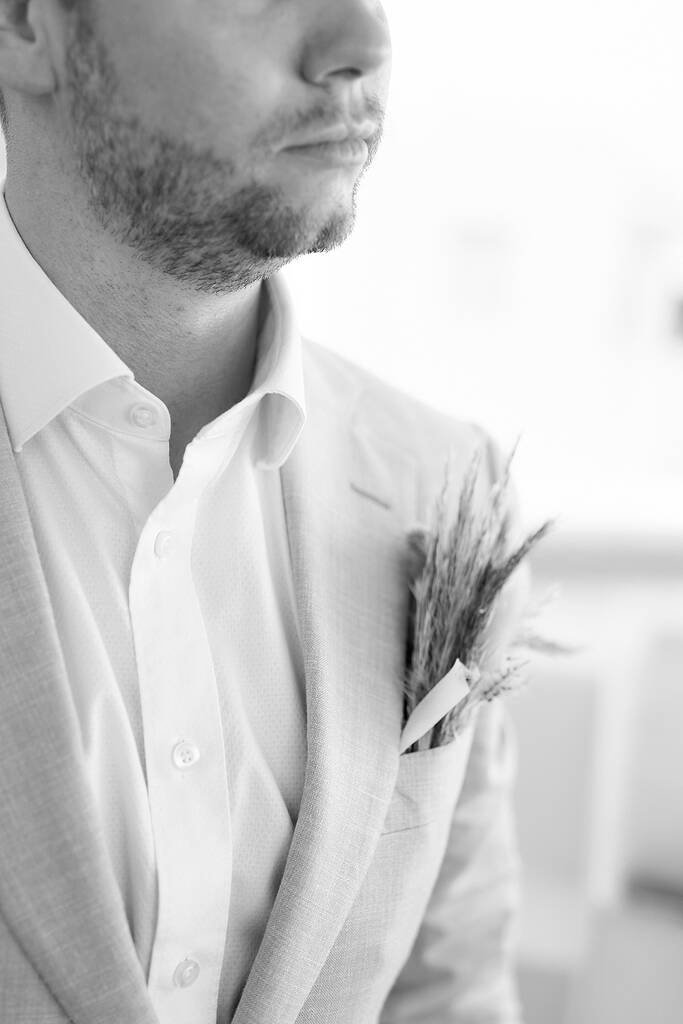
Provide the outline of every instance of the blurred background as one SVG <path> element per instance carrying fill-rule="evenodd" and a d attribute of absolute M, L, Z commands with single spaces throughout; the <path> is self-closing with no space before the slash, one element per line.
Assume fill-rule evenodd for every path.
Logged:
<path fill-rule="evenodd" d="M 468 4 L 384 0 L 394 42 L 393 86 L 383 145 L 360 189 L 357 229 L 345 246 L 329 255 L 310 257 L 287 269 L 304 332 L 449 414 L 479 421 L 508 449 L 522 435 L 512 468 L 528 528 L 553 515 L 558 522 L 533 559 L 535 597 L 558 589 L 539 622 L 545 632 L 582 648 L 569 658 L 535 656 L 525 692 L 507 699 L 519 741 L 518 813 L 526 895 L 518 936 L 519 974 L 527 1024 L 680 1024 L 683 1019 L 683 59 L 683 8 L 678 0 L 579 0 L 560 5 L 534 0 L 481 0 Z"/>
<path fill-rule="evenodd" d="M 527 689 L 507 701 L 519 738 L 517 808 L 524 873 L 524 903 L 518 931 L 517 958 L 526 1024 L 680 1024 L 683 1019 L 683 58 L 683 8 L 679 0 L 576 0 L 560 5 L 541 0 L 477 0 L 473 3 L 383 1 L 392 28 L 394 57 L 392 93 L 382 148 L 361 186 L 357 227 L 342 249 L 300 261 L 286 270 L 303 332 L 443 411 L 484 425 L 507 451 L 522 437 L 512 467 L 526 527 L 556 516 L 556 527 L 533 556 L 534 600 L 556 589 L 538 624 L 543 631 L 581 649 L 571 657 L 533 657 Z"/>

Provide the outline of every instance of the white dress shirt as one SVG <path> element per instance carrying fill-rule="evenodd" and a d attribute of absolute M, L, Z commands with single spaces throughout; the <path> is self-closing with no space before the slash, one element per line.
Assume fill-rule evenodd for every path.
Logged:
<path fill-rule="evenodd" d="M 2 201 L 0 205 L 0 271 L 4 291 L 0 316 L 0 395 L 30 513 L 80 725 L 85 762 L 99 810 L 98 820 L 160 1024 L 226 1024 L 232 1015 L 259 944 L 282 875 L 301 798 L 306 756 L 305 687 L 279 473 L 306 422 L 301 345 L 284 281 L 277 275 L 264 283 L 269 301 L 249 395 L 202 428 L 189 445 L 175 484 L 169 460 L 170 415 L 164 402 L 136 382 L 129 368 L 57 290 L 25 247 Z"/>

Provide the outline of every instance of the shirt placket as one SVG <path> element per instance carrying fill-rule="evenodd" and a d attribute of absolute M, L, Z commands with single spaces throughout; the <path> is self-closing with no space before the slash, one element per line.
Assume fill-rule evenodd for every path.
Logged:
<path fill-rule="evenodd" d="M 159 888 L 158 917 L 147 986 L 161 1024 L 215 1024 L 218 992 L 225 945 L 230 897 L 232 844 L 224 743 L 215 673 L 204 624 L 191 573 L 191 551 L 199 497 L 216 468 L 219 449 L 214 442 L 191 446 L 176 484 L 149 517 L 141 533 L 132 565 L 129 600 L 139 679 L 148 788 Z"/>

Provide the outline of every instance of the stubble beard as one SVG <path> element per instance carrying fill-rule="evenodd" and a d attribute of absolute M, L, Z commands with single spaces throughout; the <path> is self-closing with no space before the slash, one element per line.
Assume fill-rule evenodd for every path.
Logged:
<path fill-rule="evenodd" d="M 90 15 L 84 10 L 67 53 L 67 87 L 77 167 L 87 192 L 88 205 L 99 224 L 118 242 L 131 247 L 146 263 L 195 291 L 217 294 L 238 290 L 274 273 L 283 265 L 303 254 L 329 251 L 343 243 L 354 227 L 360 174 L 353 186 L 350 208 L 330 214 L 321 226 L 306 207 L 295 208 L 287 203 L 283 190 L 254 181 L 235 187 L 237 171 L 231 160 L 217 157 L 210 148 L 200 149 L 145 127 L 137 117 L 122 113 L 116 71 L 106 50 L 96 37 Z"/>

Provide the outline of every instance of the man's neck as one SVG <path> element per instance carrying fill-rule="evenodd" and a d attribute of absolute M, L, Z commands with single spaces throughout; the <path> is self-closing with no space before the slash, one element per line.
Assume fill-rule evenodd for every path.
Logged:
<path fill-rule="evenodd" d="M 172 422 L 172 445 L 179 460 L 186 444 L 200 428 L 247 395 L 254 373 L 258 332 L 264 311 L 262 282 L 219 296 L 193 291 L 150 267 L 129 248 L 115 242 L 74 203 L 55 178 L 46 189 L 33 182 L 27 188 L 23 174 L 15 180 L 9 173 L 4 196 L 13 222 L 31 254 L 69 302 L 132 370 L 137 381 L 167 404 Z"/>

